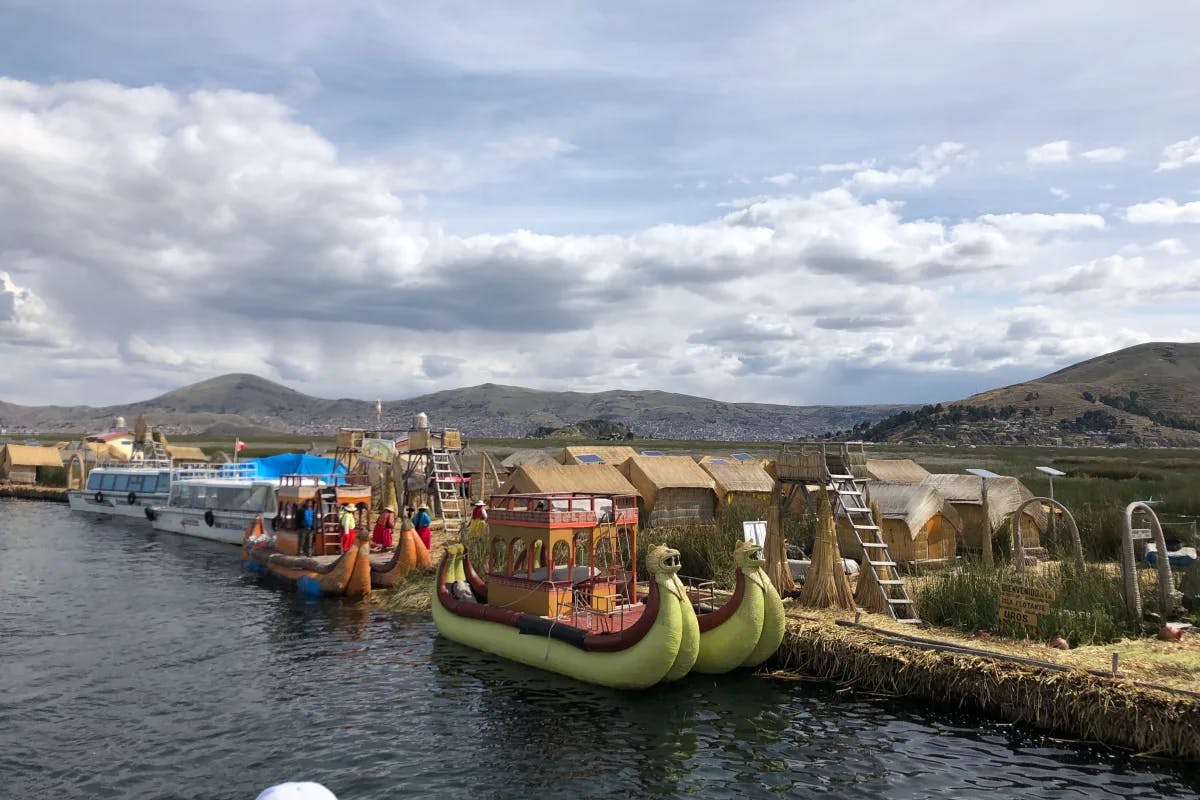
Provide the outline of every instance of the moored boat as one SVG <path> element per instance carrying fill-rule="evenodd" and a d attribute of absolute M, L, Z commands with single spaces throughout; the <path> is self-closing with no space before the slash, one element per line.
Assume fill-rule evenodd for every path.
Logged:
<path fill-rule="evenodd" d="M 343 553 L 333 556 L 301 556 L 279 552 L 274 545 L 276 537 L 267 534 L 261 514 L 247 527 L 243 537 L 243 566 L 250 571 L 294 584 L 301 593 L 312 596 L 341 596 L 358 599 L 371 591 L 370 535 L 365 527 L 358 529 L 354 544 Z"/>
<path fill-rule="evenodd" d="M 495 496 L 491 501 L 487 560 L 484 578 L 476 573 L 462 544 L 450 545 L 440 563 L 432 601 L 434 620 L 440 634 L 448 639 L 525 664 L 600 685 L 621 688 L 644 688 L 688 673 L 696 659 L 699 637 L 694 615 L 678 580 L 679 552 L 656 546 L 645 559 L 652 574 L 644 602 L 630 594 L 637 585 L 635 564 L 624 564 L 618 556 L 636 552 L 637 507 L 634 496 L 561 493 Z"/>
<path fill-rule="evenodd" d="M 761 546 L 751 542 L 739 542 L 734 553 L 736 575 L 734 592 L 720 607 L 716 606 L 714 592 L 707 596 L 690 590 L 689 595 L 697 607 L 700 638 L 699 654 L 694 668 L 698 673 L 721 674 L 737 668 L 759 666 L 774 654 L 782 642 L 785 626 L 784 610 L 780 596 L 762 568 L 765 564 Z"/>
<path fill-rule="evenodd" d="M 424 544 L 412 528 L 405 528 L 397 533 L 398 540 L 393 550 L 371 555 L 370 562 L 371 583 L 373 588 L 391 588 L 403 577 L 415 571 L 426 570 L 430 567 L 430 555 Z"/>

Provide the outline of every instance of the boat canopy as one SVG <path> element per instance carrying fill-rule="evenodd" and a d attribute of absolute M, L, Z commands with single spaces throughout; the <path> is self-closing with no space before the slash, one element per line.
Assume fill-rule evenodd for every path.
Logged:
<path fill-rule="evenodd" d="M 298 453 L 285 453 L 262 458 L 248 459 L 243 463 L 252 463 L 256 465 L 258 479 L 278 479 L 286 475 L 318 475 L 323 476 L 346 473 L 346 466 L 335 459 Z"/>

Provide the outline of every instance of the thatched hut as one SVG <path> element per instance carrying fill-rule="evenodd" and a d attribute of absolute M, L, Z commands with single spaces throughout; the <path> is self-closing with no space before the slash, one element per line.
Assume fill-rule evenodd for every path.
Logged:
<path fill-rule="evenodd" d="M 931 474 L 921 483 L 936 489 L 954 508 L 962 519 L 960 550 L 981 551 L 984 520 L 982 495 L 983 479 L 975 475 L 957 474 Z M 1016 478 L 1006 477 L 987 478 L 987 504 L 992 531 L 999 532 L 1021 503 L 1035 495 Z M 1040 504 L 1033 504 L 1025 509 L 1022 522 L 1023 544 L 1028 549 L 1041 548 L 1040 535 L 1048 526 L 1048 514 Z"/>
<path fill-rule="evenodd" d="M 499 494 L 560 493 L 583 493 L 636 495 L 638 490 L 613 466 L 597 465 L 527 464 L 517 467 L 508 477 L 500 489 Z"/>
<path fill-rule="evenodd" d="M 15 483 L 34 484 L 39 482 L 40 473 L 47 468 L 63 468 L 63 462 L 58 449 L 54 447 L 48 447 L 6 443 L 0 451 L 0 478 Z"/>
<path fill-rule="evenodd" d="M 905 458 L 885 459 L 867 458 L 865 467 L 866 477 L 875 481 L 894 483 L 919 483 L 930 475 L 929 471 L 913 460 Z"/>
<path fill-rule="evenodd" d="M 577 464 L 603 464 L 619 468 L 626 460 L 638 455 L 632 447 L 624 446 L 569 446 L 564 448 L 558 460 L 564 465 Z"/>
<path fill-rule="evenodd" d="M 953 559 L 956 555 L 958 538 L 962 530 L 962 519 L 952 504 L 932 486 L 921 484 L 874 482 L 868 484 L 869 501 L 878 507 L 882 519 L 875 521 L 894 561 L 908 564 Z M 862 553 L 853 530 L 844 517 L 838 519 L 838 534 L 839 546 L 843 555 L 861 560 Z"/>
<path fill-rule="evenodd" d="M 771 504 L 775 497 L 775 481 L 757 461 L 749 462 L 733 462 L 718 458 L 700 460 L 699 465 L 714 481 L 718 502 L 727 505 L 750 505 L 765 506 Z"/>
<path fill-rule="evenodd" d="M 713 478 L 689 456 L 634 456 L 624 462 L 620 470 L 640 493 L 639 518 L 644 526 L 710 523 L 714 521 L 716 483 Z"/>
<path fill-rule="evenodd" d="M 201 448 L 193 446 L 182 445 L 166 444 L 165 448 L 172 462 L 176 464 L 183 463 L 207 463 L 210 459 Z"/>

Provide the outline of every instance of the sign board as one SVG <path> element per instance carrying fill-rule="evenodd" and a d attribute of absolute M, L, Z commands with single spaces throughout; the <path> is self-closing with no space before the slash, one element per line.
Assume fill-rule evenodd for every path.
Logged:
<path fill-rule="evenodd" d="M 767 521 L 743 521 L 744 541 L 752 542 L 761 547 L 765 547 Z"/>
<path fill-rule="evenodd" d="M 395 454 L 396 450 L 394 441 L 390 439 L 370 438 L 363 438 L 361 445 L 361 457 L 376 461 L 387 462 L 391 462 Z"/>
<path fill-rule="evenodd" d="M 1152 529 L 1148 528 L 1141 529 L 1130 529 L 1129 538 L 1131 541 L 1144 540 L 1150 540 L 1152 537 Z"/>
<path fill-rule="evenodd" d="M 1006 582 L 1001 584 L 1000 605 L 1000 618 L 1017 621 L 1031 628 L 1037 626 L 1037 616 L 1050 613 L 1050 603 L 1055 599 L 1055 592 L 1049 589 L 1017 583 Z"/>

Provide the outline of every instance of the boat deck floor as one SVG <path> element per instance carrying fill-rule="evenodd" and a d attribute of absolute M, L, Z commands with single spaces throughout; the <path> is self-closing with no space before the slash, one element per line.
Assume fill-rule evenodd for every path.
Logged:
<path fill-rule="evenodd" d="M 590 612 L 580 612 L 558 616 L 557 620 L 592 633 L 605 633 L 622 631 L 638 621 L 646 608 L 644 604 L 639 603 L 620 607 L 612 613 Z"/>

